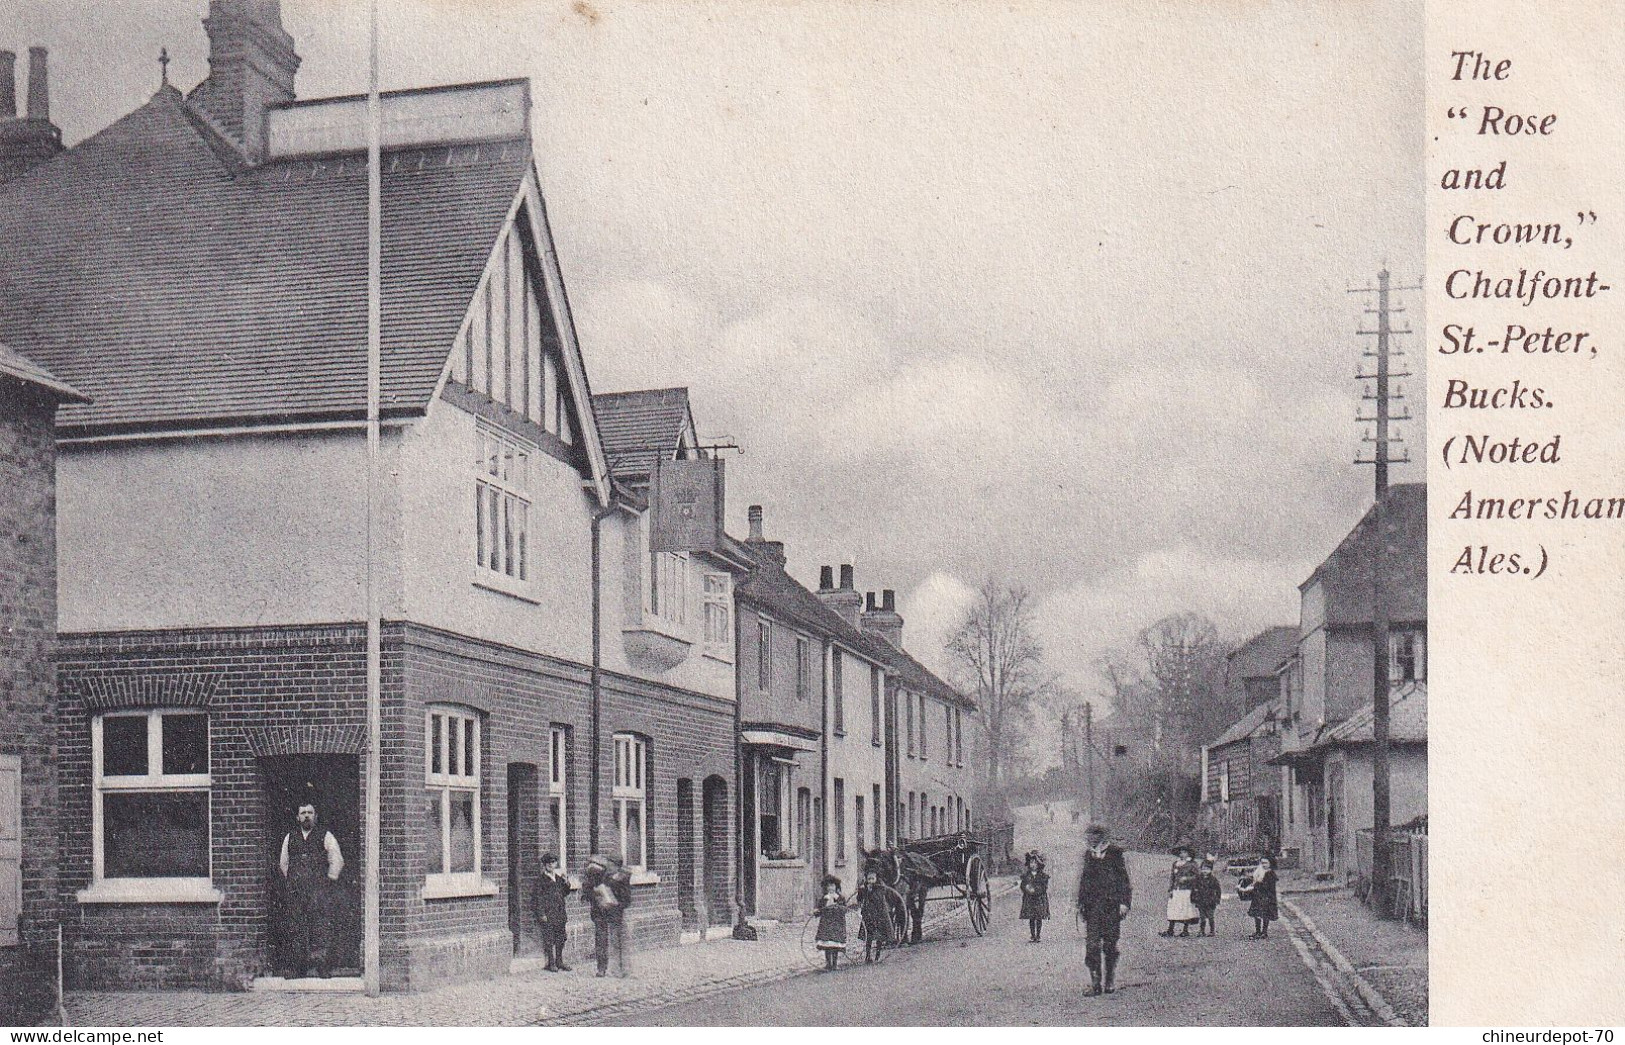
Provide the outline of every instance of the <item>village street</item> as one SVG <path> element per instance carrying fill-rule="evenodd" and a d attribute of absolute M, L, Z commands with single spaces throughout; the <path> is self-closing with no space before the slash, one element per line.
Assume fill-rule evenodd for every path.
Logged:
<path fill-rule="evenodd" d="M 1053 915 L 1040 945 L 1029 943 L 1025 923 L 1018 921 L 1019 894 L 1009 893 L 995 900 L 991 933 L 979 940 L 961 918 L 938 925 L 921 946 L 890 953 L 879 966 L 845 966 L 833 975 L 818 974 L 625 1017 L 620 1023 L 643 1025 L 934 1025 L 938 1026 L 1007 1025 L 1337 1025 L 1380 1022 L 1361 1010 L 1344 1013 L 1330 1000 L 1298 953 L 1293 935 L 1308 943 L 1321 977 L 1320 961 L 1302 928 L 1278 922 L 1265 942 L 1247 939 L 1252 924 L 1231 891 L 1219 908 L 1217 938 L 1160 939 L 1169 860 L 1160 855 L 1128 853 L 1137 902 L 1124 928 L 1118 992 L 1111 996 L 1089 997 L 1082 935 L 1069 910 L 1080 846 L 1068 838 L 1081 833 L 1076 826 L 1057 824 L 1047 839 L 1021 837 L 1021 846 L 1038 844 L 1049 857 Z"/>
<path fill-rule="evenodd" d="M 1026 822 L 1017 838 L 1018 848 L 1039 846 L 1050 858 L 1053 914 L 1042 944 L 1029 944 L 1010 880 L 996 881 L 991 932 L 978 939 L 958 905 L 934 904 L 923 945 L 887 953 L 880 966 L 845 965 L 833 976 L 812 971 L 793 927 L 781 927 L 756 944 L 724 940 L 638 954 L 633 980 L 596 979 L 583 967 L 564 977 L 529 971 L 494 981 L 374 998 L 342 993 L 225 993 L 201 991 L 71 992 L 67 1000 L 69 1022 L 79 1026 L 472 1025 L 618 1024 L 623 1025 L 1341 1025 L 1422 1024 L 1426 1018 L 1426 935 L 1395 923 L 1366 923 L 1344 892 L 1287 896 L 1288 915 L 1265 942 L 1245 939 L 1252 925 L 1231 891 L 1220 906 L 1216 939 L 1160 939 L 1168 859 L 1161 854 L 1128 853 L 1137 904 L 1124 928 L 1118 994 L 1087 998 L 1082 939 L 1068 910 L 1079 849 L 1076 828 L 1063 813 L 1053 825 Z M 1327 950 L 1328 939 L 1289 913 L 1301 905 L 1350 956 Z M 1365 976 L 1351 975 L 1350 960 Z"/>

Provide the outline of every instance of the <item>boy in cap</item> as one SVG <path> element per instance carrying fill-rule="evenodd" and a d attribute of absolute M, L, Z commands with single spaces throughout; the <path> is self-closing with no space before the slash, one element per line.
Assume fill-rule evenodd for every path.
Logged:
<path fill-rule="evenodd" d="M 1078 916 L 1086 925 L 1086 963 L 1091 975 L 1090 995 L 1111 994 L 1115 989 L 1115 974 L 1118 962 L 1121 922 L 1128 915 L 1132 902 L 1132 889 L 1122 850 L 1106 841 L 1106 829 L 1098 824 L 1091 824 L 1086 832 L 1087 847 L 1082 857 L 1076 902 Z"/>

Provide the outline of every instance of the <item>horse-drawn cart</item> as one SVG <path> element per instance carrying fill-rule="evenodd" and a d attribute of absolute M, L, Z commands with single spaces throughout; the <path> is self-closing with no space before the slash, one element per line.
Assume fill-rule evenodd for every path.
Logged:
<path fill-rule="evenodd" d="M 894 889 L 902 901 L 900 908 L 892 911 L 899 937 L 917 943 L 921 938 L 925 907 L 928 902 L 964 903 L 972 930 L 979 936 L 985 933 L 989 924 L 991 897 L 987 860 L 978 837 L 966 831 L 924 839 L 902 841 L 893 849 L 874 850 L 865 854 L 865 870 L 875 870 L 881 880 Z"/>

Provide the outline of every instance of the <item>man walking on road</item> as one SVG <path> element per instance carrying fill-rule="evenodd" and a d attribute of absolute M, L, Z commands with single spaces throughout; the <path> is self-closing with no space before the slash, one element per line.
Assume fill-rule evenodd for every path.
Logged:
<path fill-rule="evenodd" d="M 1122 920 L 1128 915 L 1132 901 L 1132 889 L 1122 850 L 1106 842 L 1106 828 L 1094 823 L 1086 831 L 1087 848 L 1083 855 L 1077 893 L 1077 910 L 1086 927 L 1086 961 L 1091 977 L 1090 995 L 1111 994 L 1115 989 L 1115 974 L 1119 956 L 1118 944 Z"/>

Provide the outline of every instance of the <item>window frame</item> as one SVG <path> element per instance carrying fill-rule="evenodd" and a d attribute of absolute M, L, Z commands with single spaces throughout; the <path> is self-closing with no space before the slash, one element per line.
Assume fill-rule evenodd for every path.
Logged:
<path fill-rule="evenodd" d="M 212 727 L 207 710 L 179 707 L 147 708 L 110 710 L 91 716 L 92 802 L 92 879 L 89 887 L 78 895 L 81 901 L 108 899 L 149 900 L 153 902 L 220 899 L 213 885 L 212 778 L 212 754 L 209 750 Z M 108 876 L 105 871 L 106 852 L 104 800 L 108 794 L 203 794 L 207 797 L 204 828 L 207 867 L 204 876 Z M 167 774 L 162 772 L 163 724 L 164 717 L 199 717 L 205 720 L 205 757 L 211 771 L 199 774 Z M 147 773 L 140 775 L 105 775 L 104 724 L 111 718 L 139 718 L 147 720 Z"/>
<path fill-rule="evenodd" d="M 770 692 L 772 679 L 772 648 L 773 628 L 772 621 L 758 615 L 757 620 L 756 664 L 757 670 L 757 687 L 759 691 Z"/>
<path fill-rule="evenodd" d="M 844 673 L 842 663 L 842 657 L 839 647 L 831 645 L 831 696 L 833 733 L 838 736 L 845 736 L 844 711 Z"/>
<path fill-rule="evenodd" d="M 927 760 L 928 754 L 927 735 L 928 731 L 927 718 L 927 698 L 923 692 L 918 696 L 919 704 L 918 722 L 919 730 L 919 759 L 923 762 Z"/>
<path fill-rule="evenodd" d="M 905 729 L 907 740 L 907 757 L 911 759 L 917 758 L 915 734 L 915 703 L 913 694 L 907 691 L 901 691 L 905 714 Z"/>
<path fill-rule="evenodd" d="M 558 810 L 555 842 L 559 868 L 563 872 L 569 868 L 569 809 L 568 805 L 571 731 L 570 726 L 555 724 L 549 726 L 549 757 L 547 786 L 545 793 L 549 806 L 549 814 L 556 802 Z"/>
<path fill-rule="evenodd" d="M 796 697 L 799 703 L 809 699 L 812 688 L 812 666 L 810 641 L 804 636 L 798 635 L 796 639 Z"/>
<path fill-rule="evenodd" d="M 835 866 L 844 866 L 846 862 L 846 838 L 845 834 L 846 818 L 845 786 L 844 778 L 836 777 L 832 779 L 833 804 L 835 815 L 835 849 L 833 860 Z"/>
<path fill-rule="evenodd" d="M 1393 629 L 1389 635 L 1388 650 L 1389 684 L 1395 686 L 1411 682 L 1426 682 L 1426 641 L 1424 632 L 1415 628 Z M 1409 671 L 1404 670 L 1404 663 L 1408 654 Z"/>
<path fill-rule="evenodd" d="M 702 646 L 704 655 L 731 662 L 733 651 L 733 612 L 732 579 L 728 573 L 719 571 L 706 571 L 703 575 L 701 585 L 702 602 L 701 617 Z M 713 629 L 713 611 L 720 611 L 720 627 Z M 713 591 L 713 582 L 720 582 L 720 587 Z"/>
<path fill-rule="evenodd" d="M 882 746 L 881 714 L 883 681 L 883 676 L 880 666 L 871 665 L 870 677 L 871 717 L 871 741 L 873 746 L 878 747 Z"/>
<path fill-rule="evenodd" d="M 426 798 L 438 796 L 440 805 L 441 872 L 424 871 L 423 893 L 428 898 L 487 894 L 493 890 L 484 877 L 483 852 L 483 816 L 484 728 L 480 711 L 460 705 L 436 703 L 425 706 L 424 783 Z M 472 871 L 452 871 L 452 846 L 451 809 L 454 795 L 471 795 Z M 452 722 L 459 723 L 460 742 L 457 750 L 463 760 L 458 772 L 451 772 Z M 434 772 L 434 721 L 438 716 L 446 724 L 438 738 L 441 772 Z M 472 772 L 468 768 L 472 755 Z"/>
<path fill-rule="evenodd" d="M 628 870 L 637 873 L 647 872 L 649 855 L 648 791 L 652 768 L 648 738 L 638 733 L 622 731 L 614 733 L 612 738 L 613 766 L 611 797 L 620 855 Z M 640 861 L 635 863 L 629 859 L 627 820 L 627 810 L 634 806 L 638 809 L 638 833 Z"/>

